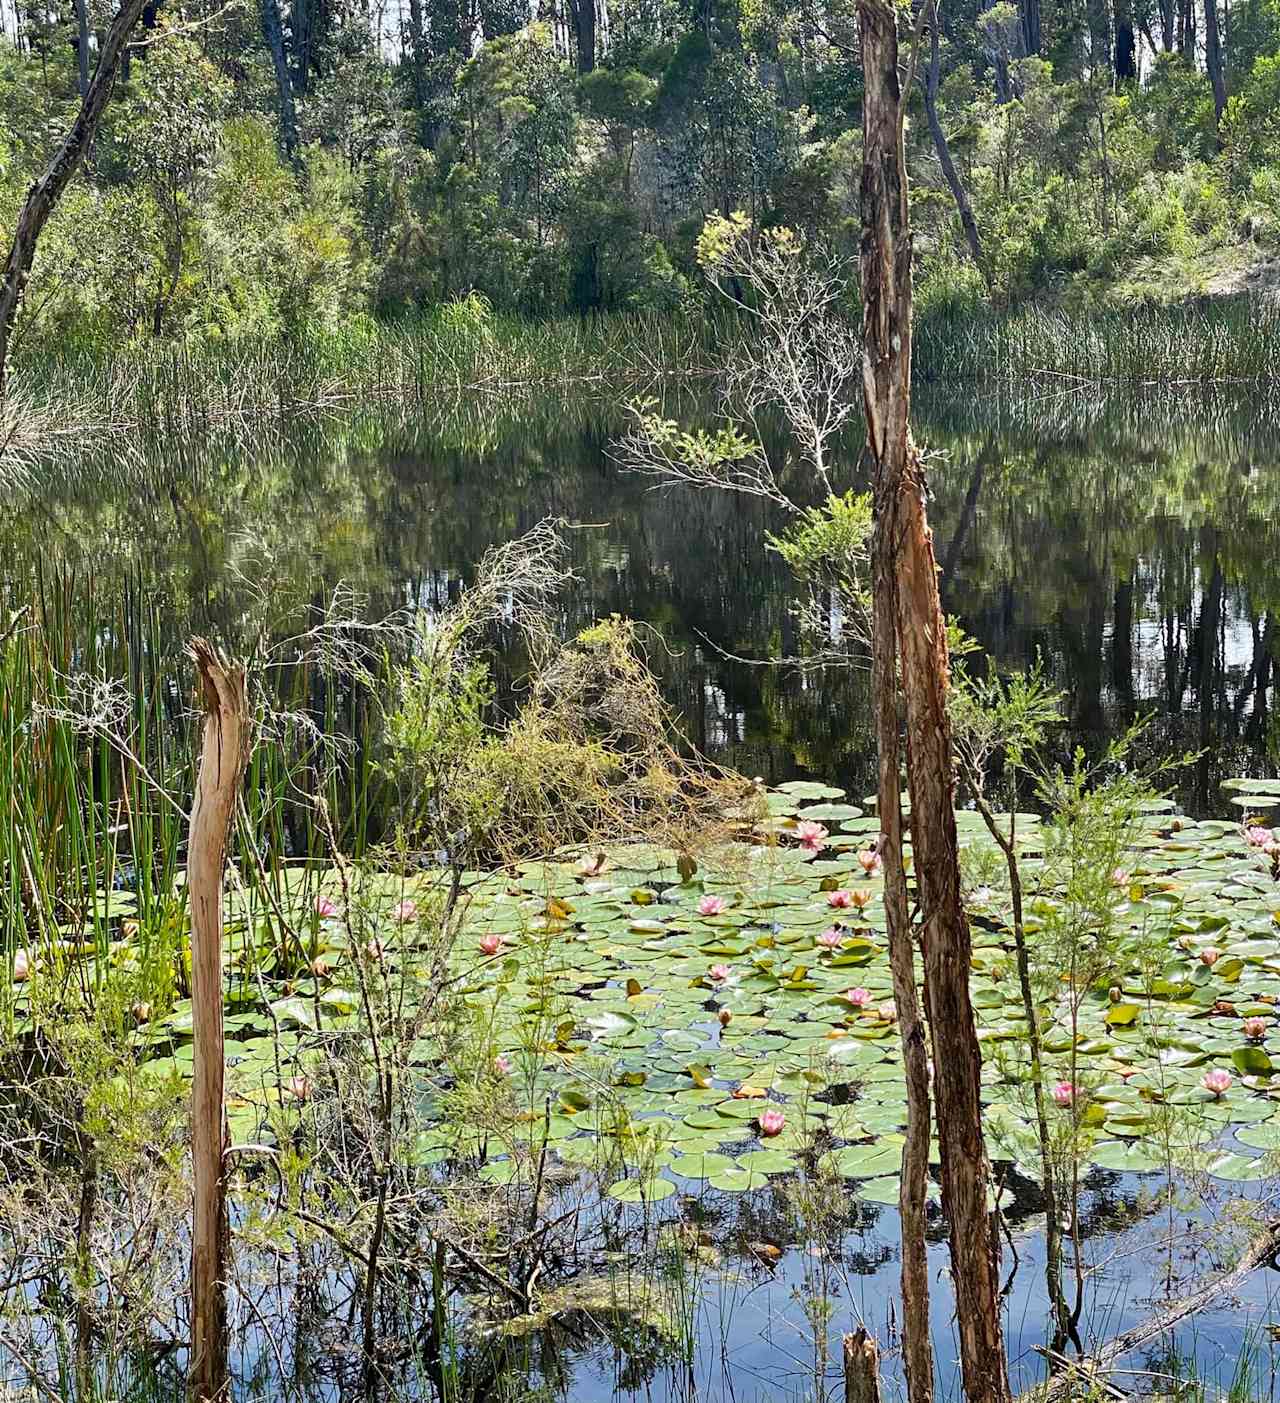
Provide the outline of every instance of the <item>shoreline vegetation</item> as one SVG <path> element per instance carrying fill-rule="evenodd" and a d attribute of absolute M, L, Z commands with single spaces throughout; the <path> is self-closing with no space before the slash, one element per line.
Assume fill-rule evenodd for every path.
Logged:
<path fill-rule="evenodd" d="M 751 326 L 724 312 L 607 314 L 540 321 L 493 312 L 481 299 L 463 299 L 416 318 L 385 322 L 364 319 L 341 331 L 223 345 L 162 344 L 110 354 L 93 351 L 44 354 L 15 364 L 0 440 L 0 469 L 33 468 L 43 460 L 75 456 L 137 432 L 237 430 L 249 437 L 289 417 L 338 416 L 380 406 L 427 410 L 451 398 L 516 401 L 543 394 L 632 396 L 666 385 L 713 381 L 727 345 L 750 334 Z M 1125 391 L 1241 386 L 1263 390 L 1280 382 L 1280 298 L 1245 296 L 1171 307 L 1077 312 L 1034 306 L 1008 310 L 927 301 L 915 329 L 914 369 L 917 386 L 979 384 L 1064 391 L 1091 388 Z"/>

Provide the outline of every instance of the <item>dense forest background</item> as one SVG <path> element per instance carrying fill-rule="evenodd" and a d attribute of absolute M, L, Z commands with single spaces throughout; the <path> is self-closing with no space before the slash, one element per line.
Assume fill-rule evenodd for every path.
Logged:
<path fill-rule="evenodd" d="M 856 241 L 861 82 L 852 5 L 843 0 L 194 0 L 148 8 L 83 175 L 74 182 L 41 244 L 15 351 L 95 348 L 163 338 L 213 342 L 297 334 L 412 313 L 476 294 L 496 310 L 538 316 L 626 309 L 675 310 L 705 296 L 694 247 L 706 216 L 740 210 L 762 225 L 785 224 L 851 252 Z M 1073 306 L 1158 301 L 1258 285 L 1280 247 L 1280 0 L 1003 0 L 987 8 L 962 0 L 942 5 L 935 35 L 921 16 L 908 140 L 921 307 L 1044 298 Z M 70 123 L 111 11 L 110 0 L 23 0 L 0 9 L 0 227 L 11 227 L 23 194 Z"/>

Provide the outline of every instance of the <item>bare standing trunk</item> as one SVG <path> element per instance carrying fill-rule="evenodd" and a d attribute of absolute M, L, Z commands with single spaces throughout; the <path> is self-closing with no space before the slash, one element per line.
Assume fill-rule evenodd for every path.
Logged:
<path fill-rule="evenodd" d="M 937 110 L 940 65 L 938 0 L 931 0 L 929 21 L 930 37 L 930 58 L 923 82 L 926 116 L 940 166 L 957 207 L 963 231 L 975 264 L 989 288 L 990 277 L 970 201 L 950 154 L 949 146 Z"/>
<path fill-rule="evenodd" d="M 981 1066 L 969 985 L 972 945 L 961 896 L 954 808 L 950 724 L 947 708 L 948 657 L 932 541 L 926 517 L 923 470 L 909 427 L 911 355 L 911 249 L 895 12 L 888 0 L 858 0 L 864 75 L 861 254 L 864 406 L 867 432 L 864 460 L 873 475 L 879 565 L 894 579 L 894 611 L 905 711 L 913 851 L 923 926 L 925 1000 L 933 1046 L 933 1083 L 965 1396 L 969 1403 L 1007 1403 L 1010 1398 L 1000 1315 L 997 1239 L 987 1207 L 988 1165 L 982 1133 Z M 877 701 L 878 729 L 883 727 L 888 705 L 882 689 Z M 877 688 L 887 685 L 886 668 L 877 669 Z"/>
<path fill-rule="evenodd" d="M 14 238 L 0 277 L 0 402 L 6 395 L 10 341 L 36 251 L 38 240 L 99 127 L 127 41 L 144 8 L 145 0 L 125 0 L 104 38 L 99 63 L 71 128 L 46 170 L 30 188 L 18 217 Z"/>
<path fill-rule="evenodd" d="M 249 719 L 243 667 L 225 662 L 206 640 L 194 638 L 189 647 L 196 664 L 204 715 L 201 751 L 189 836 L 188 887 L 190 908 L 194 1045 L 191 1123 L 194 1193 L 191 1266 L 191 1328 L 189 1389 L 193 1403 L 213 1403 L 226 1398 L 229 1388 L 226 1329 L 226 1274 L 228 1239 L 224 1165 L 227 1136 L 225 1111 L 221 949 L 223 932 L 222 888 L 228 840 L 249 748 Z"/>
<path fill-rule="evenodd" d="M 286 155 L 292 158 L 298 143 L 293 81 L 285 52 L 281 19 L 277 0 L 262 0 L 263 27 L 271 53 L 276 82 L 280 114 L 281 143 Z M 415 57 L 415 75 L 417 71 L 417 62 Z"/>
<path fill-rule="evenodd" d="M 90 78 L 89 61 L 89 28 L 87 10 L 87 0 L 75 0 L 75 11 L 77 23 L 77 42 L 78 90 L 82 101 L 87 94 Z"/>
<path fill-rule="evenodd" d="M 1217 0 L 1204 0 L 1206 66 L 1211 83 L 1214 99 L 1215 125 L 1219 125 L 1227 102 L 1225 78 L 1217 4 Z"/>

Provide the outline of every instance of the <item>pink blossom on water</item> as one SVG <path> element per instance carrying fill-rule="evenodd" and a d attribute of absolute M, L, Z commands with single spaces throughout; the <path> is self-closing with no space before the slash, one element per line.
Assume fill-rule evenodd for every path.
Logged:
<path fill-rule="evenodd" d="M 829 891 L 826 895 L 827 904 L 831 907 L 837 909 L 847 909 L 853 906 L 853 893 L 845 888 Z"/>
<path fill-rule="evenodd" d="M 336 903 L 327 896 L 319 895 L 315 901 L 314 908 L 317 915 L 322 919 L 331 919 L 338 915 L 339 909 Z"/>
<path fill-rule="evenodd" d="M 1127 885 L 1130 879 L 1130 874 L 1128 870 L 1118 867 L 1111 872 L 1111 880 L 1113 884 L 1118 887 L 1123 887 Z"/>
<path fill-rule="evenodd" d="M 723 913 L 727 908 L 729 903 L 725 897 L 714 895 L 704 895 L 698 903 L 697 909 L 699 914 L 705 916 L 714 916 Z"/>
<path fill-rule="evenodd" d="M 491 933 L 482 937 L 478 942 L 480 950 L 487 956 L 496 956 L 501 950 L 504 943 L 502 935 Z"/>
<path fill-rule="evenodd" d="M 1215 1068 L 1205 1073 L 1202 1079 L 1202 1086 L 1216 1097 L 1222 1096 L 1233 1085 L 1233 1078 L 1225 1070 Z"/>
<path fill-rule="evenodd" d="M 1242 1026 L 1245 1037 L 1251 1040 L 1260 1041 L 1266 1037 L 1268 1029 L 1268 1022 L 1264 1017 L 1252 1016 L 1244 1019 Z"/>
<path fill-rule="evenodd" d="M 879 852 L 874 849 L 867 849 L 858 853 L 858 862 L 867 876 L 877 876 L 881 874 L 883 865 Z"/>
<path fill-rule="evenodd" d="M 1217 962 L 1221 955 L 1221 951 L 1216 947 L 1209 946 L 1201 949 L 1199 953 L 1200 962 L 1207 967 L 1211 967 Z"/>
<path fill-rule="evenodd" d="M 1273 830 L 1261 825 L 1246 825 L 1243 830 L 1246 843 L 1251 847 L 1266 848 L 1274 839 Z"/>
<path fill-rule="evenodd" d="M 870 991 L 862 987 L 855 987 L 847 991 L 844 997 L 846 1001 L 856 1008 L 866 1008 L 872 1003 L 872 997 Z"/>
<path fill-rule="evenodd" d="M 418 908 L 416 902 L 411 899 L 406 899 L 397 904 L 392 911 L 393 919 L 401 923 L 406 923 L 415 919 Z"/>
<path fill-rule="evenodd" d="M 815 853 L 820 852 L 826 845 L 826 840 L 829 835 L 828 829 L 821 824 L 810 820 L 804 820 L 797 823 L 795 829 L 795 834 L 801 846 L 808 851 Z"/>
<path fill-rule="evenodd" d="M 723 983 L 731 977 L 731 967 L 722 963 L 713 964 L 708 970 L 706 977 L 713 983 L 718 984 Z"/>
<path fill-rule="evenodd" d="M 493 1061 L 494 1070 L 498 1075 L 505 1076 L 509 1075 L 513 1068 L 512 1060 L 505 1054 L 498 1054 Z"/>
<path fill-rule="evenodd" d="M 845 938 L 845 934 L 839 927 L 833 926 L 821 932 L 816 938 L 816 943 L 825 949 L 833 951 L 841 947 Z"/>
<path fill-rule="evenodd" d="M 774 1137 L 781 1133 L 785 1125 L 785 1116 L 781 1110 L 771 1107 L 759 1113 L 758 1124 L 761 1136 L 766 1137 Z"/>
<path fill-rule="evenodd" d="M 1054 1087 L 1052 1093 L 1055 1103 L 1059 1106 L 1065 1108 L 1071 1107 L 1074 1103 L 1079 1089 L 1071 1082 L 1061 1082 Z"/>

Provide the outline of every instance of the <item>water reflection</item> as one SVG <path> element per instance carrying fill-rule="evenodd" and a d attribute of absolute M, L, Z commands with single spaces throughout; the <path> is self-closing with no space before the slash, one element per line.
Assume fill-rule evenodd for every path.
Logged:
<path fill-rule="evenodd" d="M 485 549 L 552 515 L 580 526 L 572 535 L 577 584 L 559 604 L 564 631 L 616 611 L 651 625 L 651 657 L 691 739 L 715 757 L 772 780 L 813 773 L 865 792 L 873 785 L 865 674 L 815 675 L 731 660 L 784 657 L 797 648 L 785 567 L 763 544 L 777 520 L 765 503 L 726 495 L 664 489 L 615 471 L 606 454 L 619 414 L 599 401 L 504 405 L 474 399 L 413 423 L 370 417 L 300 425 L 252 447 L 216 437 L 141 445 L 24 489 L 0 528 L 5 573 L 16 597 L 58 577 L 68 598 L 138 591 L 154 603 L 175 646 L 191 629 L 209 630 L 233 643 L 264 630 L 290 630 L 342 580 L 366 594 L 371 613 L 451 598 Z M 1094 746 L 1142 714 L 1155 717 L 1147 742 L 1152 751 L 1204 750 L 1204 757 L 1183 779 L 1182 800 L 1196 813 L 1216 807 L 1218 779 L 1275 763 L 1278 739 L 1272 712 L 1280 589 L 1280 466 L 1272 404 L 1253 398 L 1102 400 L 1076 393 L 985 400 L 934 391 L 918 400 L 918 434 L 934 454 L 929 487 L 945 603 L 1002 665 L 1025 666 L 1039 656 L 1068 695 L 1072 738 Z"/>

